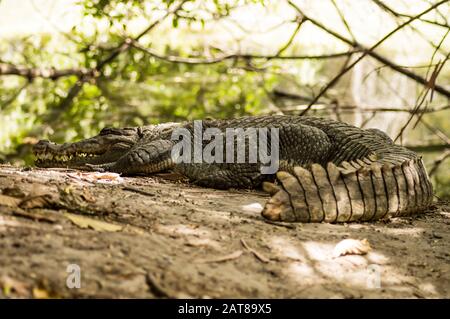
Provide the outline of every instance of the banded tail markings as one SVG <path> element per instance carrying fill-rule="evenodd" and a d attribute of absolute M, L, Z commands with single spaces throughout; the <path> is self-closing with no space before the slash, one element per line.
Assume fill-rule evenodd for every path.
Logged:
<path fill-rule="evenodd" d="M 394 168 L 390 165 L 386 164 L 382 166 L 381 170 L 383 177 L 385 183 L 388 202 L 388 206 L 387 213 L 382 218 L 391 216 L 396 215 L 399 209 L 399 199 L 398 186 L 392 168 Z"/>
<path fill-rule="evenodd" d="M 334 190 L 334 193 L 336 197 L 337 211 L 337 217 L 335 222 L 347 222 L 350 218 L 352 214 L 352 207 L 350 203 L 350 198 L 349 193 L 345 184 L 342 178 L 341 173 L 337 166 L 330 161 L 327 165 L 327 171 L 330 182 Z"/>
<path fill-rule="evenodd" d="M 393 217 L 398 216 L 400 216 L 405 213 L 409 209 L 408 188 L 407 180 L 402 168 L 402 164 L 401 164 L 394 167 L 393 170 L 394 177 L 395 177 L 398 189 L 399 208 L 397 212 Z"/>
<path fill-rule="evenodd" d="M 421 158 L 417 160 L 418 170 L 420 180 L 421 180 L 424 187 L 424 192 L 423 205 L 425 206 L 429 205 L 429 200 L 432 195 L 432 190 L 430 190 L 429 185 L 429 181 L 427 176 L 425 167 L 424 167 L 422 159 Z"/>
<path fill-rule="evenodd" d="M 268 193 L 268 194 L 272 196 L 276 194 L 277 192 L 281 190 L 281 188 L 273 183 L 269 182 L 263 182 L 263 190 Z"/>
<path fill-rule="evenodd" d="M 292 207 L 293 207 L 293 214 L 294 221 L 302 222 L 306 223 L 310 221 L 310 216 L 305 194 L 303 187 L 298 179 L 289 173 L 281 171 L 276 174 L 278 179 L 282 184 L 284 190 L 289 194 Z M 288 221 L 287 219 L 283 219 L 283 215 L 281 220 Z"/>
<path fill-rule="evenodd" d="M 404 216 L 420 211 L 428 206 L 433 200 L 432 186 L 421 158 L 412 159 L 402 162 L 398 160 L 394 166 L 384 158 L 371 165 L 366 165 L 360 169 L 339 167 L 330 161 L 325 168 L 317 164 L 312 164 L 310 170 L 299 167 L 294 167 L 294 174 L 283 172 L 276 174 L 282 185 L 263 188 L 273 195 L 266 206 L 263 215 L 274 220 L 313 222 L 341 222 L 379 220 L 387 217 Z M 349 163 L 343 165 L 348 167 Z"/>
<path fill-rule="evenodd" d="M 312 175 L 314 179 L 318 189 L 319 195 L 321 199 L 323 207 L 324 215 L 324 221 L 329 223 L 334 222 L 337 218 L 337 206 L 336 199 L 333 188 L 329 180 L 327 171 L 319 164 L 312 164 L 311 169 Z"/>
<path fill-rule="evenodd" d="M 426 207 L 428 205 L 429 195 L 428 183 L 427 179 L 424 175 L 424 173 L 423 168 L 421 163 L 421 159 L 417 159 L 416 161 L 415 159 L 416 170 L 418 175 L 419 181 L 422 191 L 422 199 L 420 204 L 422 207 Z"/>
<path fill-rule="evenodd" d="M 354 168 L 355 168 L 356 171 L 362 168 L 361 167 L 361 166 L 358 162 L 354 161 L 350 161 L 349 164 Z"/>
<path fill-rule="evenodd" d="M 338 167 L 342 174 L 344 175 L 351 174 L 355 172 L 356 172 L 356 168 L 352 166 L 349 162 L 345 161 L 344 161 L 340 163 L 340 167 Z"/>
<path fill-rule="evenodd" d="M 421 179 L 425 186 L 427 191 L 427 197 L 424 203 L 425 206 L 430 206 L 433 200 L 433 187 L 429 178 L 428 179 L 428 174 L 422 158 L 420 158 L 418 162 L 419 167 L 419 171 L 421 175 Z"/>
<path fill-rule="evenodd" d="M 363 215 L 361 218 L 362 221 L 367 221 L 371 220 L 374 215 L 376 211 L 376 206 L 375 195 L 373 186 L 372 182 L 371 171 L 368 169 L 363 169 L 358 172 L 358 180 L 363 197 L 365 210 Z"/>
<path fill-rule="evenodd" d="M 299 166 L 294 167 L 294 172 L 304 189 L 305 193 L 305 199 L 308 205 L 310 216 L 310 222 L 321 222 L 325 219 L 324 211 L 321 199 L 319 195 L 318 189 L 312 176 L 311 172 Z"/>
<path fill-rule="evenodd" d="M 431 183 L 429 179 L 425 168 L 421 157 L 417 159 L 416 160 L 417 172 L 418 174 L 423 193 L 422 200 L 422 207 L 425 207 L 424 208 L 428 206 L 432 203 L 433 197 L 433 193 Z"/>
<path fill-rule="evenodd" d="M 411 172 L 413 177 L 416 196 L 415 197 L 416 208 L 422 207 L 423 197 L 424 197 L 423 190 L 420 179 L 418 173 L 418 165 L 416 165 L 416 161 L 412 159 L 409 163 L 409 168 Z"/>
<path fill-rule="evenodd" d="M 402 162 L 401 167 L 406 180 L 407 190 L 407 208 L 403 214 L 402 213 L 403 216 L 408 215 L 410 215 L 416 208 L 416 195 L 414 181 L 412 174 L 410 170 L 409 162 L 407 161 L 403 163 Z"/>
<path fill-rule="evenodd" d="M 263 184 L 264 190 L 265 190 L 273 194 L 266 204 L 262 212 L 262 216 L 270 220 L 275 221 L 280 221 L 287 220 L 282 218 L 290 219 L 292 213 L 293 216 L 293 211 L 290 202 L 289 194 L 287 192 L 271 183 L 267 182 Z"/>
<path fill-rule="evenodd" d="M 364 167 L 365 167 L 371 164 L 372 163 L 368 164 L 363 161 L 364 160 L 358 159 L 356 161 L 361 168 Z"/>
<path fill-rule="evenodd" d="M 388 210 L 388 196 L 385 183 L 383 177 L 380 164 L 376 163 L 371 168 L 372 176 L 372 180 L 375 192 L 375 197 L 377 209 L 372 219 L 376 220 L 380 219 L 387 214 Z"/>
<path fill-rule="evenodd" d="M 359 186 L 356 172 L 352 172 L 347 174 L 343 174 L 344 182 L 347 188 L 349 193 L 350 203 L 352 207 L 352 214 L 348 221 L 356 221 L 360 219 L 364 214 L 364 209 L 365 209 L 364 205 L 363 196 Z"/>

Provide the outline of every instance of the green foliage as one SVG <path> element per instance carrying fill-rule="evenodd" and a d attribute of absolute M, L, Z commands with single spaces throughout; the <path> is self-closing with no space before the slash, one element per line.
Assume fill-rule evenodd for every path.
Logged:
<path fill-rule="evenodd" d="M 436 175 L 433 179 L 433 183 L 435 188 L 435 192 L 437 197 L 443 200 L 450 200 L 450 173 L 448 169 L 445 169 L 445 171 L 438 171 Z M 447 163 L 442 164 L 444 165 L 450 165 L 447 160 Z"/>
<path fill-rule="evenodd" d="M 30 164 L 32 157 L 19 151 L 22 146 L 37 139 L 46 138 L 58 142 L 72 141 L 93 135 L 106 126 L 134 126 L 160 122 L 211 117 L 222 118 L 259 114 L 266 111 L 273 103 L 271 94 L 277 85 L 288 87 L 293 83 L 293 92 L 302 88 L 304 95 L 312 94 L 328 81 L 330 69 L 334 74 L 340 66 L 334 60 L 328 63 L 323 60 L 288 61 L 231 59 L 214 64 L 194 64 L 169 62 L 132 47 L 124 50 L 103 65 L 124 42 L 126 37 L 134 37 L 158 17 L 171 8 L 175 7 L 179 1 L 169 0 L 146 1 L 134 0 L 78 0 L 84 19 L 66 34 L 33 34 L 0 42 L 0 61 L 31 68 L 78 69 L 82 68 L 96 70 L 96 76 L 86 80 L 77 96 L 66 105 L 68 94 L 80 78 L 76 76 L 68 76 L 51 79 L 0 76 L 0 161 L 20 159 Z M 268 1 L 262 0 L 191 0 L 186 3 L 181 10 L 169 17 L 164 25 L 160 25 L 142 38 L 141 45 L 152 50 L 160 55 L 187 58 L 200 58 L 206 56 L 219 56 L 223 54 L 219 48 L 205 46 L 201 41 L 191 40 L 192 35 L 208 35 L 211 23 L 231 14 L 235 8 L 250 4 L 266 6 Z M 449 120 L 439 115 L 428 115 L 424 117 L 435 123 L 443 130 L 448 130 Z M 173 31 L 184 40 L 173 43 L 167 35 Z M 131 27 L 139 18 L 149 24 L 140 29 Z M 450 180 L 437 180 L 447 194 Z M 295 53 L 303 53 L 295 43 L 288 49 Z"/>
<path fill-rule="evenodd" d="M 105 126 L 143 125 L 148 123 L 209 117 L 227 117 L 257 114 L 266 108 L 268 101 L 267 93 L 276 83 L 278 77 L 269 73 L 261 73 L 245 70 L 246 64 L 241 61 L 226 61 L 212 65 L 196 65 L 173 63 L 152 57 L 139 50 L 131 48 L 115 57 L 100 70 L 99 76 L 84 83 L 79 93 L 65 109 L 61 110 L 70 90 L 78 80 L 77 76 L 61 77 L 55 80 L 37 78 L 28 80 L 18 77 L 0 77 L 0 104 L 2 115 L 0 122 L 2 129 L 0 136 L 0 154 L 12 153 L 27 137 L 46 138 L 59 142 L 75 140 L 92 135 Z M 0 44 L 0 55 L 4 56 L 16 49 L 7 62 L 32 68 L 94 68 L 111 55 L 114 49 L 124 42 L 123 34 L 127 33 L 127 25 L 136 18 L 147 17 L 149 21 L 154 21 L 153 12 L 164 10 L 175 5 L 173 0 L 159 1 L 115 0 L 77 1 L 86 19 L 72 28 L 70 34 L 61 35 L 35 34 Z M 247 3 L 263 3 L 263 1 L 191 1 L 194 5 L 190 11 L 183 9 L 172 17 L 172 28 L 180 28 L 180 21 L 184 22 L 183 33 L 189 33 L 189 24 L 200 21 L 204 27 L 206 19 L 228 15 L 233 7 Z M 194 56 L 206 49 L 193 42 L 181 47 L 165 44 L 162 54 L 186 57 Z M 214 9 L 207 12 L 195 9 L 209 7 Z"/>

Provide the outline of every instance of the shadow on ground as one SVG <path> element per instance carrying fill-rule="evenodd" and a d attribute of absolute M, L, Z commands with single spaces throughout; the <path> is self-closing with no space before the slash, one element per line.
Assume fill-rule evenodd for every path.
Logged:
<path fill-rule="evenodd" d="M 378 223 L 341 225 L 319 224 L 269 224 L 258 214 L 268 197 L 262 192 L 224 191 L 201 188 L 156 177 L 119 178 L 105 175 L 100 179 L 74 171 L 33 169 L 27 170 L 0 165 L 0 283 L 0 297 L 95 297 L 190 298 L 381 298 L 399 297 L 412 298 L 450 297 L 450 210 L 448 205 L 438 205 L 434 210 L 412 218 L 397 218 Z M 351 255 L 334 258 L 332 252 L 336 244 L 345 238 L 368 239 L 373 249 L 365 256 Z M 81 287 L 70 289 L 66 283 L 71 280 L 68 266 L 75 264 L 81 268 Z"/>

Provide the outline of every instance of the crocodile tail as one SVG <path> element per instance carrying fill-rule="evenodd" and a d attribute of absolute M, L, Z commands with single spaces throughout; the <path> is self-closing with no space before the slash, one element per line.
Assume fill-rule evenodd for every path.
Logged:
<path fill-rule="evenodd" d="M 337 166 L 331 162 L 325 167 L 318 164 L 313 164 L 310 170 L 300 167 L 295 167 L 291 173 L 281 171 L 276 174 L 280 184 L 264 183 L 263 188 L 272 195 L 263 210 L 262 215 L 271 220 L 294 222 L 327 222 L 331 223 L 372 221 L 397 216 L 405 216 L 422 211 L 432 203 L 433 197 L 433 190 L 423 162 L 421 158 L 406 159 L 398 164 L 380 163 L 376 161 L 367 160 L 354 162 L 344 162 Z"/>

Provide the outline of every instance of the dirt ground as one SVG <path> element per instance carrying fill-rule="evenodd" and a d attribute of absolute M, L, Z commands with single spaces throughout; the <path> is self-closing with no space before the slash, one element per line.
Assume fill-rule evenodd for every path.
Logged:
<path fill-rule="evenodd" d="M 113 298 L 123 297 L 156 298 L 419 298 L 450 297 L 450 205 L 441 203 L 428 212 L 413 218 L 396 218 L 385 222 L 337 225 L 325 224 L 270 224 L 260 216 L 261 209 L 268 197 L 263 192 L 235 190 L 225 191 L 201 188 L 171 180 L 171 176 L 121 178 L 116 176 L 60 170 L 24 169 L 0 165 L 0 297 Z M 369 240 L 372 249 L 368 254 L 335 257 L 332 252 L 336 244 L 348 238 Z M 81 288 L 69 288 L 67 284 L 74 264 L 79 266 Z"/>

